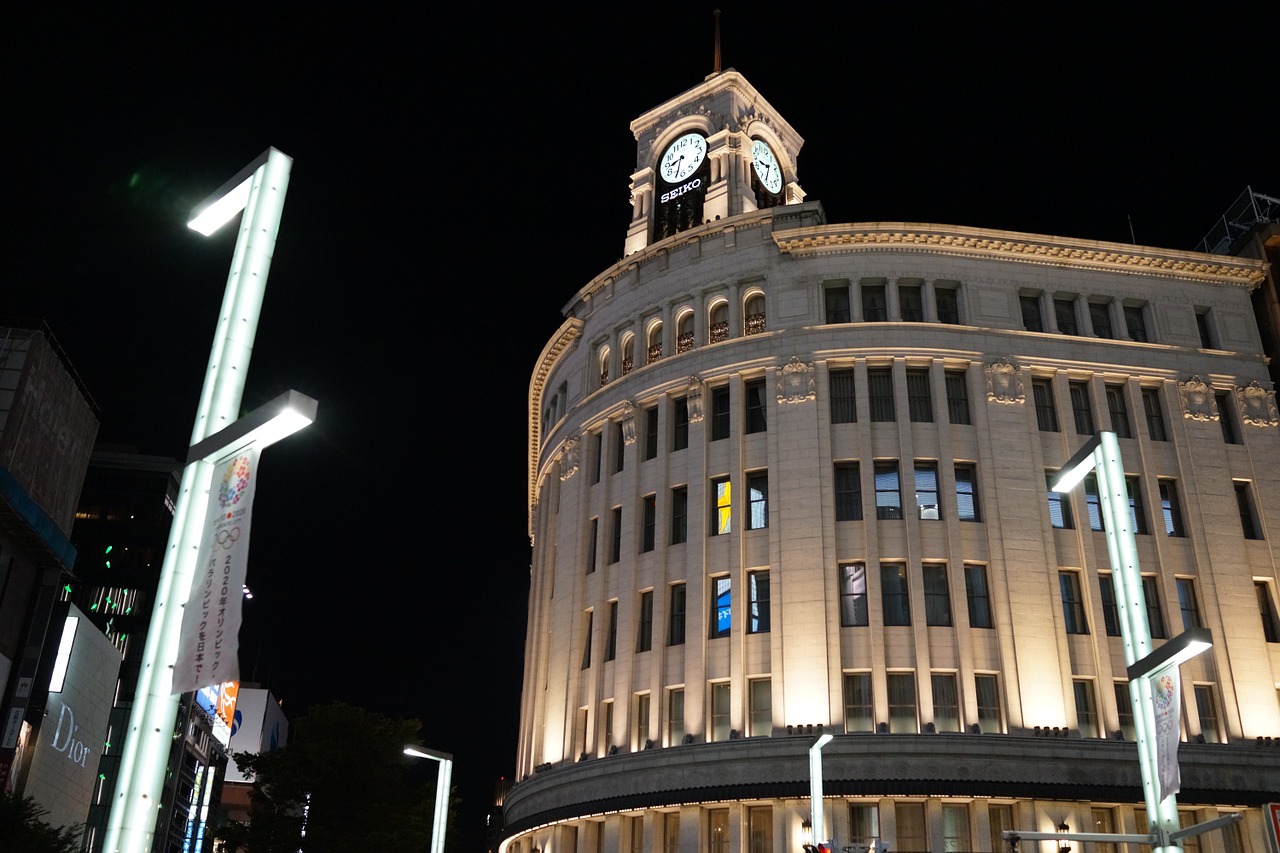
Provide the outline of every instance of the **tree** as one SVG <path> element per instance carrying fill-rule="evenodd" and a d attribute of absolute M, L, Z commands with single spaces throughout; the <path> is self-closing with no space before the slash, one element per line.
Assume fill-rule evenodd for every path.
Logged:
<path fill-rule="evenodd" d="M 308 853 L 342 853 L 353 850 L 390 851 L 426 850 L 430 838 L 434 803 L 434 780 L 424 780 L 403 753 L 404 747 L 417 741 L 421 724 L 418 720 L 397 720 L 341 702 L 316 707 L 292 724 L 290 742 L 283 748 L 259 754 L 236 753 L 238 766 L 254 777 L 248 823 L 227 825 L 215 834 L 229 849 L 252 853 L 294 853 L 301 847 Z"/>
<path fill-rule="evenodd" d="M 38 805 L 33 798 L 0 792 L 0 850 L 30 853 L 79 853 L 82 826 L 54 828 L 42 819 L 49 811 Z"/>

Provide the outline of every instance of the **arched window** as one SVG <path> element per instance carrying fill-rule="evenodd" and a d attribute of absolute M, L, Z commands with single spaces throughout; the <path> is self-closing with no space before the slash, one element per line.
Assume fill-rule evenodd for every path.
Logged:
<path fill-rule="evenodd" d="M 610 380 L 609 373 L 610 349 L 606 346 L 600 348 L 599 357 L 599 386 L 603 387 L 608 384 Z"/>
<path fill-rule="evenodd" d="M 677 322 L 677 353 L 683 353 L 692 348 L 694 343 L 694 315 L 692 311 L 686 311 L 679 318 Z"/>
<path fill-rule="evenodd" d="M 649 326 L 647 337 L 647 363 L 653 363 L 661 359 L 663 355 L 663 347 L 662 343 L 663 325 L 660 321 L 655 321 Z"/>
<path fill-rule="evenodd" d="M 634 335 L 628 333 L 623 339 L 621 347 L 622 359 L 621 371 L 623 375 L 629 374 L 634 365 Z"/>
<path fill-rule="evenodd" d="M 712 306 L 709 319 L 709 343 L 716 343 L 727 340 L 729 336 L 728 307 L 727 302 L 721 301 Z"/>
<path fill-rule="evenodd" d="M 745 334 L 749 335 L 758 334 L 764 332 L 766 326 L 765 301 L 762 293 L 754 293 L 747 298 L 745 306 Z"/>

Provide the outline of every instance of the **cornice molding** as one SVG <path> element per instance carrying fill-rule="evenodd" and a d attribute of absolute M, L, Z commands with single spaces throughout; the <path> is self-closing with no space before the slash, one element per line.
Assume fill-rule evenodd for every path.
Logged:
<path fill-rule="evenodd" d="M 815 226 L 772 232 L 779 250 L 795 256 L 881 250 L 910 251 L 1051 266 L 1063 266 L 1119 273 L 1231 284 L 1251 289 L 1263 281 L 1267 263 L 1259 260 L 1032 234 L 909 223 L 856 223 Z"/>
<path fill-rule="evenodd" d="M 528 530 L 531 542 L 533 534 L 533 510 L 535 503 L 536 478 L 539 465 L 539 450 L 541 443 L 541 412 L 547 378 L 564 353 L 568 351 L 581 336 L 584 324 L 582 320 L 570 318 L 561 327 L 544 348 L 537 362 L 530 383 L 528 417 L 528 479 L 527 483 L 528 515 Z"/>

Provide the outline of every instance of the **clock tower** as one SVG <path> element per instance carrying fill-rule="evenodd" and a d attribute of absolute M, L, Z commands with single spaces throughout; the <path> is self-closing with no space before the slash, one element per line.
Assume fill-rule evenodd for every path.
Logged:
<path fill-rule="evenodd" d="M 796 159 L 804 141 L 741 74 L 731 69 L 713 72 L 699 85 L 638 117 L 630 125 L 637 142 L 637 169 L 631 177 L 632 218 L 623 252 L 625 256 L 673 235 L 705 223 L 764 208 L 801 202 L 805 194 L 796 181 Z"/>

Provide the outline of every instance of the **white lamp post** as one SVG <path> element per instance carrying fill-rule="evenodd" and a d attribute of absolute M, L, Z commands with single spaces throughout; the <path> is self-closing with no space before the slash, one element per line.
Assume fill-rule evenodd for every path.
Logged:
<path fill-rule="evenodd" d="M 439 762 L 431 846 L 430 853 L 443 853 L 448 814 L 449 789 L 451 784 L 452 760 L 451 754 L 420 747 L 404 747 L 404 754 L 414 757 L 430 759 Z"/>
<path fill-rule="evenodd" d="M 833 740 L 833 735 L 826 733 L 819 737 L 809 749 L 810 781 L 810 803 L 811 813 L 810 817 L 812 840 L 814 846 L 827 843 L 824 826 L 822 772 L 822 761 L 821 752 L 822 748 Z"/>
<path fill-rule="evenodd" d="M 124 741 L 115 799 L 111 805 L 103 849 L 109 853 L 148 853 L 152 847 L 180 697 L 171 691 L 184 611 L 195 575 L 215 461 L 252 441 L 260 448 L 309 423 L 315 413 L 315 401 L 292 392 L 237 422 L 265 287 L 276 240 L 292 159 L 271 147 L 195 210 L 189 226 L 207 235 L 244 210 L 190 441 L 191 449 L 182 478 L 162 567 L 132 710 Z"/>

